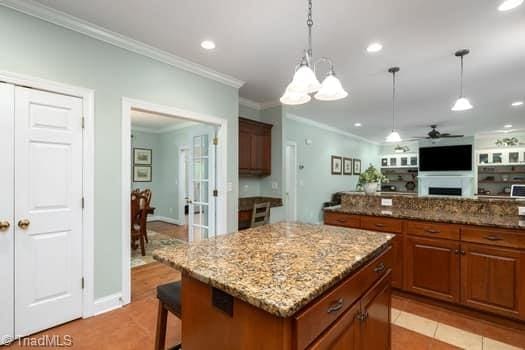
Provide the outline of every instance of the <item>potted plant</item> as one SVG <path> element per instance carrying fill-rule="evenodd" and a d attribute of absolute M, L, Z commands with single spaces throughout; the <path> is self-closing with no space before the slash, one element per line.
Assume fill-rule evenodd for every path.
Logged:
<path fill-rule="evenodd" d="M 359 178 L 358 187 L 363 189 L 366 194 L 372 194 L 377 192 L 378 187 L 379 183 L 388 183 L 388 178 L 384 175 L 371 164 L 365 171 L 360 174 Z"/>

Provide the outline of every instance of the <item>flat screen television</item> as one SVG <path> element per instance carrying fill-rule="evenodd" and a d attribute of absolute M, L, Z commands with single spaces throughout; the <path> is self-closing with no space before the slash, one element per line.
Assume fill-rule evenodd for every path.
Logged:
<path fill-rule="evenodd" d="M 420 147 L 419 149 L 419 171 L 472 171 L 472 145 L 460 145 L 456 146 Z"/>

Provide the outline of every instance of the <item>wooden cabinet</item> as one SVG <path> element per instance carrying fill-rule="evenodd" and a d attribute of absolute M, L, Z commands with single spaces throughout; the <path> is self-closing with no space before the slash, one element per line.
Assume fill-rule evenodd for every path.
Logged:
<path fill-rule="evenodd" d="M 357 215 L 352 215 L 343 213 L 339 213 L 326 211 L 324 214 L 324 223 L 328 225 L 347 227 L 354 228 L 361 228 L 361 217 Z"/>
<path fill-rule="evenodd" d="M 459 255 L 460 243 L 451 241 L 408 236 L 406 237 L 405 256 L 405 269 L 406 287 L 408 291 L 451 302 L 459 302 Z"/>
<path fill-rule="evenodd" d="M 517 250 L 486 246 L 477 244 L 463 243 L 461 247 L 461 301 L 464 305 L 506 316 L 525 318 L 525 266 L 525 253 Z"/>
<path fill-rule="evenodd" d="M 266 176 L 271 175 L 271 133 L 272 125 L 243 118 L 239 118 L 239 175 L 258 176 Z"/>
<path fill-rule="evenodd" d="M 358 318 L 360 314 L 360 304 L 357 303 L 341 317 L 341 319 L 337 322 L 307 349 L 314 350 L 354 350 L 359 348 L 360 321 Z"/>

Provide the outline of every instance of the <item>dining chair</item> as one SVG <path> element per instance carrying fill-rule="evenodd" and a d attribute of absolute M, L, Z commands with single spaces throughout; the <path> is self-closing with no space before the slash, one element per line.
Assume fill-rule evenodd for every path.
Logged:
<path fill-rule="evenodd" d="M 140 247 L 142 256 L 146 256 L 145 249 L 145 235 L 144 235 L 146 223 L 146 216 L 147 214 L 145 209 L 141 208 L 140 203 L 146 199 L 143 196 L 132 191 L 131 196 L 131 213 L 130 217 L 131 223 L 130 227 L 131 241 L 131 245 L 132 249 L 137 249 L 136 241 L 138 240 Z"/>
<path fill-rule="evenodd" d="M 150 207 L 151 200 L 152 196 L 152 190 L 148 189 L 141 190 L 143 191 L 138 190 L 142 198 L 140 202 L 140 207 L 141 209 L 146 211 L 145 215 L 146 217 L 145 225 L 143 227 L 143 233 L 146 243 L 149 243 L 147 232 L 147 220 L 148 212 L 147 212 Z"/>
<path fill-rule="evenodd" d="M 258 203 L 254 204 L 252 214 L 251 223 L 250 227 L 252 228 L 268 224 L 269 223 L 270 211 L 270 203 L 268 202 L 264 202 L 262 203 Z"/>
<path fill-rule="evenodd" d="M 181 281 L 176 281 L 168 284 L 157 286 L 157 297 L 159 301 L 157 320 L 155 343 L 154 350 L 165 350 L 167 323 L 168 312 L 170 312 L 180 319 L 182 314 L 181 299 L 181 290 L 182 288 Z M 182 348 L 180 343 L 169 349 L 178 350 Z"/>

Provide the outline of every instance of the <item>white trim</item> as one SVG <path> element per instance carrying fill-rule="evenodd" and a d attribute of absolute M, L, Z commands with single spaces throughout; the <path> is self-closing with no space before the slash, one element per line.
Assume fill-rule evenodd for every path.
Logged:
<path fill-rule="evenodd" d="M 261 103 L 256 102 L 242 97 L 239 97 L 239 105 L 260 111 L 262 108 Z"/>
<path fill-rule="evenodd" d="M 130 152 L 131 142 L 130 134 L 131 130 L 131 115 L 132 109 L 138 109 L 146 111 L 198 122 L 215 125 L 219 126 L 218 131 L 219 144 L 217 150 L 219 159 L 217 173 L 217 189 L 219 192 L 217 199 L 217 208 L 216 212 L 217 222 L 216 231 L 217 235 L 227 234 L 227 171 L 228 151 L 227 147 L 228 123 L 226 119 L 185 110 L 175 107 L 160 105 L 140 100 L 122 97 L 121 136 L 122 141 L 121 150 L 121 174 L 122 178 L 121 199 L 122 203 L 121 222 L 121 226 L 122 230 L 121 234 L 122 281 L 122 301 L 124 305 L 130 303 L 131 290 L 130 265 L 130 224 L 129 219 L 130 205 L 129 196 L 131 185 L 131 170 L 130 168 L 131 156 Z"/>
<path fill-rule="evenodd" d="M 316 127 L 321 129 L 339 134 L 345 136 L 358 139 L 365 142 L 375 145 L 380 145 L 380 143 L 372 141 L 363 137 L 344 131 L 326 124 L 315 121 L 295 115 L 289 113 L 285 113 L 285 118 L 299 122 L 305 124 Z"/>
<path fill-rule="evenodd" d="M 189 147 L 185 145 L 181 145 L 178 150 L 178 155 L 179 159 L 178 166 L 178 192 L 179 200 L 178 198 L 179 204 L 178 202 L 179 210 L 179 221 L 184 220 L 185 213 L 186 198 L 182 196 L 184 192 L 186 192 L 185 186 L 188 181 L 186 178 L 187 170 L 187 166 L 186 159 L 182 156 L 184 151 L 185 153 L 190 151 Z"/>
<path fill-rule="evenodd" d="M 231 76 L 216 71 L 204 66 L 133 39 L 60 11 L 33 1 L 15 0 L 2 0 L 0 4 L 1 5 L 40 19 L 113 45 L 118 47 L 153 59 L 158 61 L 184 70 L 238 89 L 243 86 L 245 82 Z"/>
<path fill-rule="evenodd" d="M 90 89 L 65 84 L 21 74 L 4 71 L 0 71 L 0 81 L 16 85 L 26 86 L 41 90 L 83 98 L 84 131 L 83 140 L 83 191 L 84 203 L 82 231 L 83 238 L 82 243 L 82 260 L 84 283 L 82 313 L 83 318 L 89 317 L 94 314 L 94 173 L 95 138 L 94 117 L 94 91 Z"/>
<path fill-rule="evenodd" d="M 100 298 L 99 298 L 94 301 L 93 316 L 108 312 L 116 309 L 122 307 L 122 297 L 121 293 L 116 293 Z"/>
<path fill-rule="evenodd" d="M 163 216 L 151 215 L 147 218 L 148 223 L 149 222 L 156 221 L 160 221 L 177 225 L 182 225 L 181 221 L 179 219 L 175 219 Z"/>
<path fill-rule="evenodd" d="M 278 100 L 274 101 L 269 101 L 261 103 L 260 104 L 262 110 L 276 107 L 281 106 L 283 106 L 283 104 Z"/>
<path fill-rule="evenodd" d="M 293 189 L 294 201 L 293 216 L 292 221 L 297 221 L 297 204 L 298 206 L 297 197 L 297 190 L 298 186 L 297 181 L 298 160 L 297 162 L 298 154 L 297 156 L 298 150 L 297 143 L 293 141 L 287 140 L 285 147 L 290 146 L 294 148 L 294 172 L 293 170 L 295 188 Z M 290 190 L 288 189 L 287 182 L 288 173 L 290 170 L 288 167 L 288 160 L 286 156 L 286 149 L 285 152 L 285 180 L 284 182 L 286 186 L 285 192 L 287 192 L 288 196 L 286 204 L 286 219 L 289 220 L 288 215 L 289 196 Z"/>
<path fill-rule="evenodd" d="M 145 132 L 150 133 L 161 134 L 170 132 L 190 127 L 196 125 L 198 125 L 198 123 L 192 122 L 182 122 L 184 123 L 180 123 L 173 125 L 169 126 L 159 129 L 150 128 L 137 126 L 131 126 L 131 130 L 134 131 Z"/>

